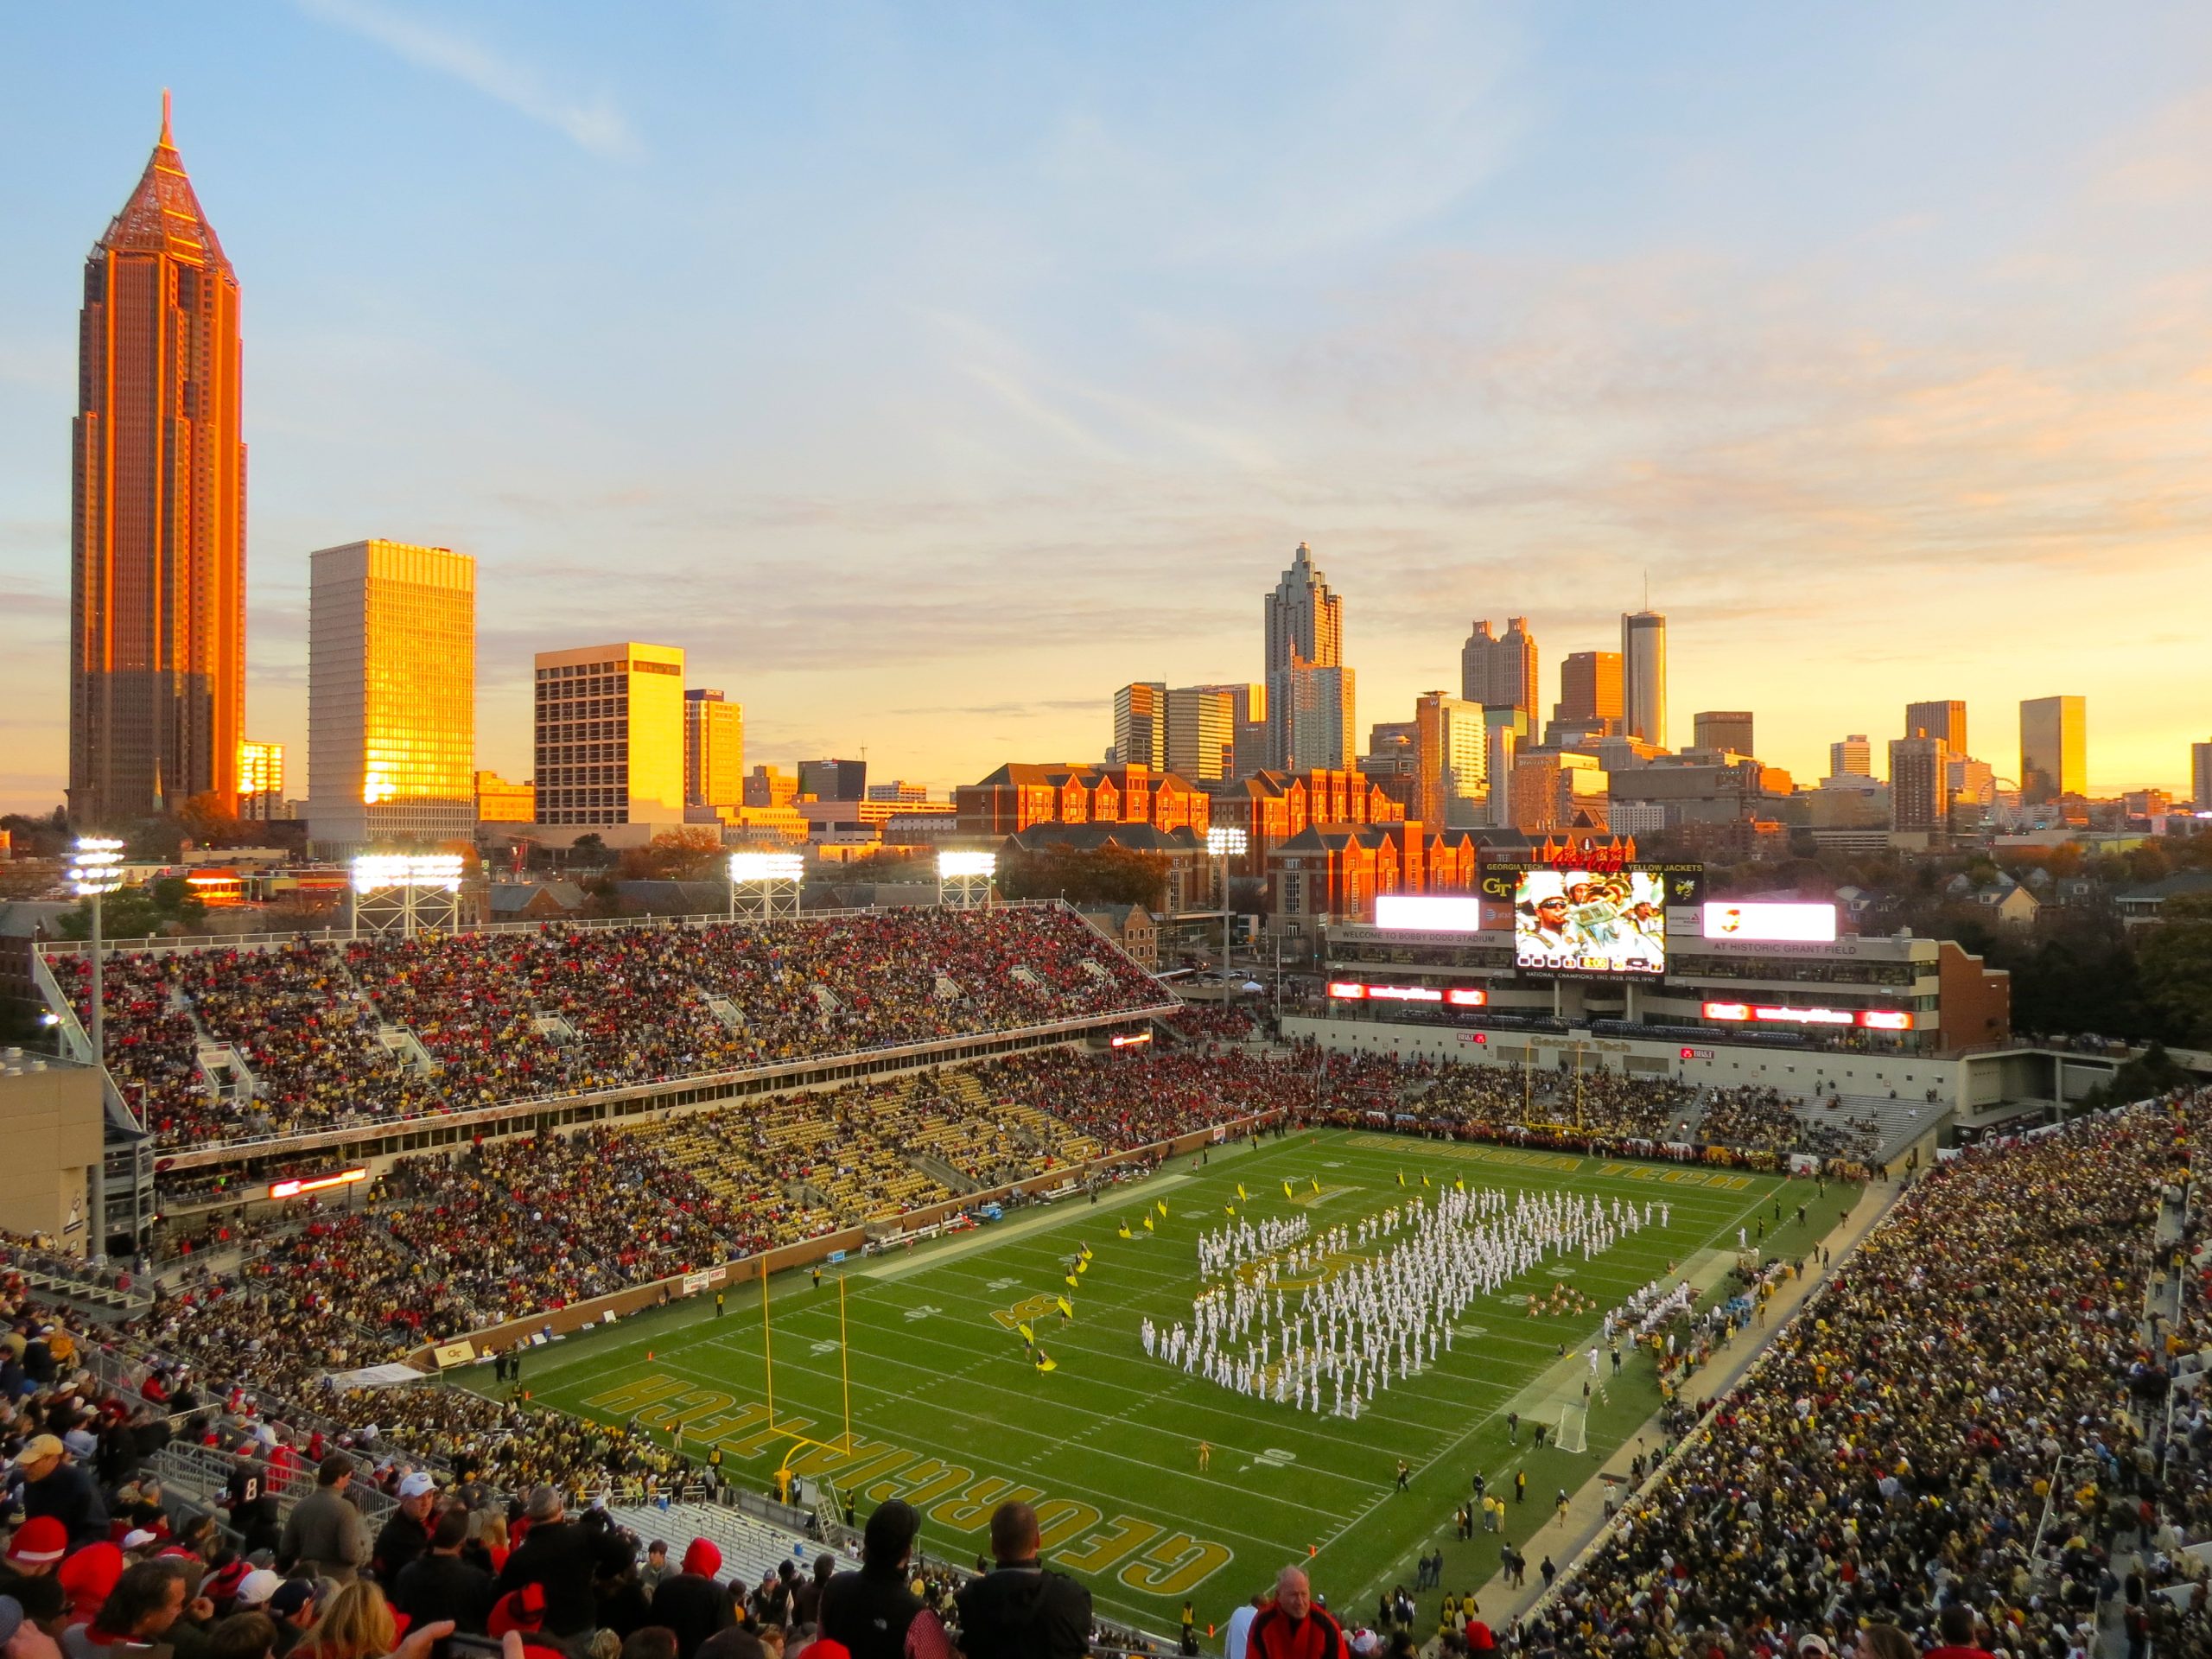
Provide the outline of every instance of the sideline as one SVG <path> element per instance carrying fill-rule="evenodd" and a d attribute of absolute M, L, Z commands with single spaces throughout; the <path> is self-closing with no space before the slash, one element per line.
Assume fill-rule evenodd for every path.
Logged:
<path fill-rule="evenodd" d="M 1830 1250 L 1831 1262 L 1825 1268 L 1808 1265 L 1806 1274 L 1778 1291 L 1769 1305 L 1768 1325 L 1753 1342 L 1739 1339 L 1689 1376 L 1681 1393 L 1697 1399 L 1712 1401 L 1732 1389 L 1790 1323 L 1814 1292 L 1849 1264 L 1858 1248 L 1884 1219 L 1905 1189 L 1894 1179 L 1866 1184 L 1846 1223 L 1819 1242 Z M 1629 1495 L 1625 1463 L 1638 1445 L 1663 1446 L 1667 1436 L 1656 1411 L 1571 1493 L 1564 1519 L 1548 1519 L 1526 1541 L 1522 1552 L 1539 1562 L 1548 1554 L 1564 1574 L 1587 1550 L 1607 1524 L 1605 1506 L 1609 1491 Z M 1495 1632 L 1510 1629 L 1544 1595 L 1543 1580 L 1532 1564 L 1525 1588 L 1510 1587 L 1502 1569 L 1494 1571 L 1476 1592 L 1483 1619 Z M 1439 1653 L 1441 1643 L 1432 1635 L 1421 1646 L 1424 1656 Z M 1617 1459 L 1624 1463 L 1609 1487 L 1605 1464 Z"/>

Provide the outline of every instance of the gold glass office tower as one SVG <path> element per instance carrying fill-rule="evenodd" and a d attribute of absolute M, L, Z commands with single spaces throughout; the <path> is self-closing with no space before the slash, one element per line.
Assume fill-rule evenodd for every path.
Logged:
<path fill-rule="evenodd" d="M 696 688 L 684 691 L 685 800 L 688 806 L 736 808 L 743 804 L 743 719 L 741 704 L 727 701 L 720 690 Z"/>
<path fill-rule="evenodd" d="M 2024 701 L 2020 703 L 2020 784 L 2022 803 L 2028 804 L 2047 804 L 2069 795 L 2079 796 L 2086 793 L 2086 698 L 2080 696 L 2056 696 Z"/>
<path fill-rule="evenodd" d="M 472 838 L 476 823 L 474 735 L 474 569 L 473 557 L 446 549 L 370 540 L 315 551 L 310 556 L 308 834 L 319 849 L 330 852 L 419 845 Z"/>

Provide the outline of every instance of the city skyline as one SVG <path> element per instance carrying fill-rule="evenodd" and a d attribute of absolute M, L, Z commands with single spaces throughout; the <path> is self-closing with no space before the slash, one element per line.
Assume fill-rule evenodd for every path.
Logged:
<path fill-rule="evenodd" d="M 1256 681 L 1249 597 L 1301 540 L 1343 595 L 1362 722 L 1408 716 L 1421 690 L 1452 683 L 1467 616 L 1525 613 L 1548 657 L 1608 648 L 1643 590 L 1669 620 L 1669 706 L 1753 711 L 1767 760 L 1808 779 L 1840 732 L 1884 741 L 1904 700 L 1939 690 L 1980 705 L 1980 728 L 2062 683 L 2095 704 L 2089 788 L 2183 787 L 2208 711 L 2174 692 L 2202 644 L 2171 620 L 2174 578 L 2202 564 L 2204 338 L 2187 304 L 2206 213 L 2192 61 L 2205 21 L 2164 13 L 2126 51 L 2050 18 L 2010 31 L 1977 73 L 1921 87 L 1891 55 L 1957 21 L 1761 23 L 1777 86 L 1877 88 L 1896 156 L 1835 98 L 1811 99 L 1786 165 L 1741 141 L 1783 118 L 1733 83 L 1618 188 L 1611 140 L 1649 123 L 1699 44 L 1641 23 L 1602 41 L 1587 21 L 1400 16 L 1368 29 L 1309 21 L 1263 48 L 1270 102 L 1388 118 L 1343 155 L 1304 136 L 1311 113 L 1268 113 L 1212 172 L 1162 188 L 1111 69 L 1154 56 L 1160 19 L 1137 15 L 1100 40 L 1026 31 L 1012 46 L 886 22 L 864 61 L 823 54 L 825 22 L 760 26 L 758 38 L 662 18 L 628 38 L 582 11 L 486 10 L 458 24 L 410 7 L 315 0 L 247 28 L 99 32 L 96 19 L 12 16 L 0 46 L 54 67 L 0 117 L 19 213 L 0 277 L 0 805 L 40 811 L 59 801 L 67 770 L 68 420 L 83 253 L 143 166 L 167 83 L 194 183 L 248 291 L 251 630 L 246 730 L 305 758 L 307 554 L 367 535 L 455 548 L 480 561 L 479 766 L 530 773 L 531 655 L 581 638 L 669 639 L 748 710 L 748 747 L 784 760 L 862 747 L 942 791 L 1009 758 L 1094 758 L 1098 701 L 1128 678 L 1096 619 L 1142 595 L 1150 668 L 1177 685 Z M 732 126 L 713 78 L 750 53 L 747 84 L 795 65 L 841 110 L 890 90 L 883 114 L 926 141 L 872 173 L 864 139 L 779 96 Z M 716 213 L 775 231 L 788 269 L 746 276 L 744 317 L 701 336 L 658 315 L 731 242 Z M 1846 162 L 1863 173 L 1801 252 L 1711 206 L 1713 167 L 1762 207 Z M 1204 76 L 1251 41 L 1226 22 L 1200 34 L 1155 111 L 1184 145 L 1224 140 L 1199 111 Z M 985 101 L 1028 162 L 996 165 L 1004 137 L 905 91 L 924 67 L 982 85 L 1020 60 L 1036 84 Z M 2082 94 L 2027 123 L 2018 90 L 2069 79 L 2086 58 L 2136 70 L 2127 99 Z M 545 213 L 574 211 L 597 230 L 540 274 L 521 282 Z M 790 339 L 820 337 L 825 355 L 808 383 L 772 373 Z M 907 200 L 958 203 L 954 235 L 914 235 Z M 823 274 L 866 268 L 896 245 L 897 295 Z M 708 400 L 689 371 L 699 353 L 749 397 Z M 2018 155 L 1942 139 L 1963 112 Z M 1575 137 L 1602 89 L 1624 101 L 1618 121 Z M 376 107 L 370 123 L 330 116 L 334 88 Z M 794 205 L 827 189 L 841 219 Z"/>

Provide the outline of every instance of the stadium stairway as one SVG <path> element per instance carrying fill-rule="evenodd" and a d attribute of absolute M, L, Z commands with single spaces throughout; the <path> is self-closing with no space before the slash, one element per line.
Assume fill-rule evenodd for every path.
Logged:
<path fill-rule="evenodd" d="M 1869 1161 L 1878 1165 L 1890 1160 L 1936 1126 L 1949 1108 L 1922 1098 L 1849 1094 L 1821 1097 L 1832 1103 L 1821 1106 L 1809 1100 L 1800 1103 L 1795 1112 L 1800 1124 L 1810 1128 L 1827 1127 L 1843 1128 L 1853 1122 L 1872 1124 L 1865 1133 L 1872 1144 Z"/>
<path fill-rule="evenodd" d="M 667 1542 L 671 1560 L 680 1561 L 691 1539 L 705 1538 L 722 1553 L 722 1580 L 750 1589 L 787 1559 L 794 1561 L 802 1574 L 810 1574 L 823 1545 L 731 1508 L 714 1503 L 671 1501 L 664 1504 L 608 1506 L 607 1514 L 620 1525 L 636 1534 L 642 1547 L 657 1540 Z"/>

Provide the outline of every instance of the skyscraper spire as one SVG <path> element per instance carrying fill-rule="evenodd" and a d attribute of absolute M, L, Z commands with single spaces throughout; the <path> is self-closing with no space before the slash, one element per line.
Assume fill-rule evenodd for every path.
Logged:
<path fill-rule="evenodd" d="M 241 439 L 238 283 L 173 144 L 171 98 L 164 92 L 162 130 L 130 195 L 92 248 L 83 266 L 79 393 L 73 447 L 70 804 L 80 825 L 110 829 L 179 805 L 197 794 L 235 800 L 244 702 L 245 449 Z"/>

